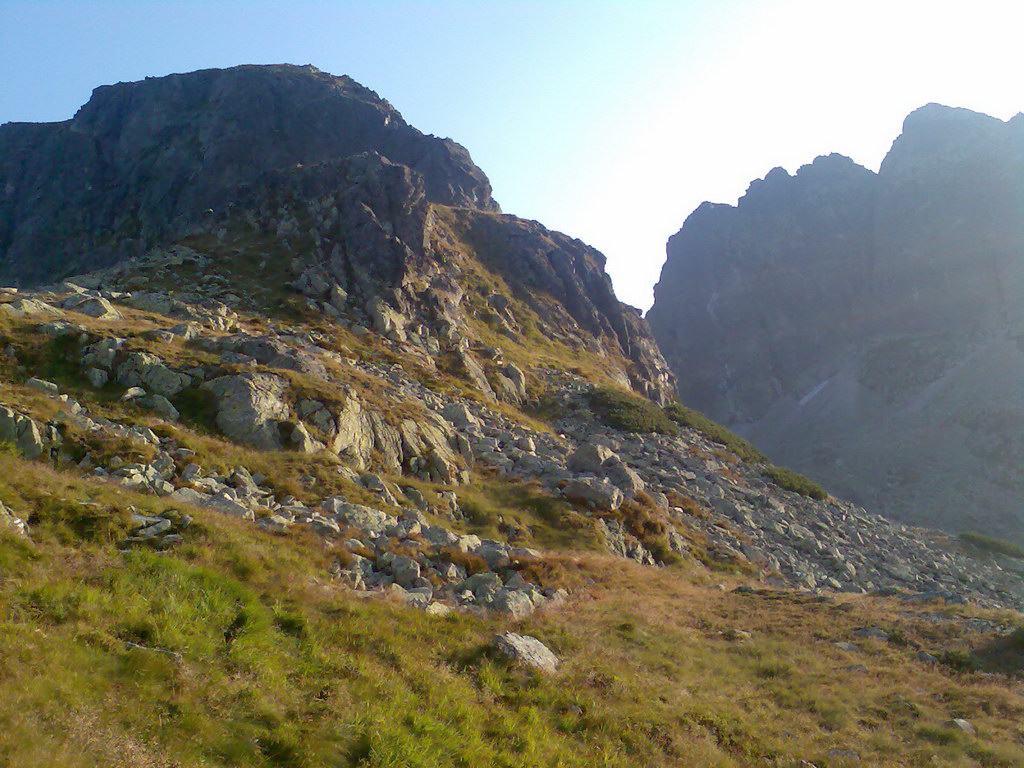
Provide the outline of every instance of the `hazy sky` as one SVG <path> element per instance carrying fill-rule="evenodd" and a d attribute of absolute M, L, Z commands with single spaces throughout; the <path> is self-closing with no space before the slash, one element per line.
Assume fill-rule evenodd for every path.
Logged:
<path fill-rule="evenodd" d="M 576 236 L 604 251 L 620 298 L 646 309 L 662 264 L 665 241 L 702 200 L 734 202 L 751 181 L 779 164 L 791 171 L 819 154 L 837 151 L 875 169 L 909 111 L 932 100 L 1008 118 L 1024 108 L 1022 27 L 1024 3 L 932 0 L 693 0 L 659 1 L 459 0 L 291 2 L 206 0 L 201 2 L 0 0 L 0 122 L 68 119 L 97 85 L 202 68 L 249 63 L 311 63 L 328 72 L 349 74 L 393 103 L 415 127 L 462 142 L 489 176 L 502 209 Z"/>

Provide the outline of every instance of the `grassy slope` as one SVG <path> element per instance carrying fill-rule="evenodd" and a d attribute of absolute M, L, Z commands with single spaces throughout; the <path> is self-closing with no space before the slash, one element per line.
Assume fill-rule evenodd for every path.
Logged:
<path fill-rule="evenodd" d="M 830 645 L 866 623 L 892 624 L 894 606 L 857 600 L 848 610 L 796 596 L 734 594 L 708 588 L 701 575 L 678 569 L 652 570 L 597 556 L 558 559 L 543 566 L 549 581 L 580 590 L 566 607 L 518 622 L 457 616 L 440 620 L 378 599 L 357 597 L 324 580 L 331 554 L 320 541 L 300 534 L 272 535 L 215 514 L 199 513 L 182 546 L 167 555 L 145 550 L 118 552 L 127 506 L 159 511 L 166 503 L 2 456 L 0 498 L 34 520 L 34 545 L 0 533 L 0 763 L 6 766 L 482 766 L 703 766 L 794 765 L 802 757 L 827 766 L 829 748 L 854 748 L 869 765 L 1014 766 L 1024 761 L 1019 728 L 1024 698 L 1005 681 L 918 664 L 909 646 L 863 642 L 865 653 L 852 656 Z M 487 651 L 493 633 L 510 626 L 543 639 L 565 660 L 557 677 L 541 678 L 510 669 Z M 980 641 L 907 618 L 901 629 L 903 641 L 928 648 Z M 954 716 L 970 718 L 979 736 L 960 736 L 940 726 Z M 749 642 L 728 642 L 719 633 L 735 626 L 754 633 Z M 99 508 L 67 502 L 93 498 Z M 867 671 L 842 671 L 859 662 Z"/>
<path fill-rule="evenodd" d="M 276 536 L 201 510 L 183 545 L 169 554 L 117 550 L 130 506 L 159 513 L 167 503 L 0 455 L 0 499 L 33 521 L 33 545 L 0 532 L 0 766 L 576 766 L 794 766 L 806 758 L 823 767 L 844 764 L 826 753 L 835 747 L 857 750 L 866 765 L 1010 766 L 1024 764 L 1023 698 L 1011 681 L 914 661 L 915 646 L 962 661 L 968 648 L 986 669 L 1018 671 L 1021 648 L 903 616 L 898 604 L 855 599 L 848 609 L 792 595 L 738 595 L 709 588 L 707 574 L 680 567 L 654 570 L 584 552 L 559 556 L 539 567 L 547 585 L 578 589 L 565 608 L 516 622 L 458 616 L 439 620 L 379 599 L 357 596 L 332 584 L 326 576 L 333 554 L 322 542 L 297 532 Z M 470 516 L 465 528 L 492 536 L 502 524 L 526 532 L 526 542 L 561 551 L 594 548 L 592 532 L 567 509 L 529 487 L 481 477 L 457 490 Z M 174 429 L 178 441 L 198 451 L 206 468 L 242 463 L 266 473 L 275 489 L 310 500 L 338 490 L 363 501 L 330 457 L 256 453 L 227 443 L 188 418 Z M 23 352 L 34 346 L 41 352 L 32 370 L 57 380 L 98 414 L 155 426 L 152 416 L 117 401 L 118 391 L 93 393 L 22 325 L 0 322 L 0 331 Z M 493 633 L 509 627 L 540 637 L 564 659 L 561 672 L 550 680 L 509 669 L 488 651 Z M 522 366 L 573 359 L 562 345 L 528 335 L 521 344 L 494 332 L 493 341 Z M 865 654 L 847 654 L 830 645 L 869 623 L 899 628 L 900 645 L 861 641 Z M 19 385 L 14 371 L 4 371 L 4 401 L 52 416 L 53 401 Z M 75 318 L 89 327 L 123 334 L 170 323 L 132 311 L 123 324 Z M 338 339 L 340 352 L 370 359 L 387 353 L 346 336 Z M 941 726 L 951 717 L 967 717 L 979 730 L 973 738 Z M 728 642 L 719 633 L 734 627 L 754 633 L 747 642 Z M 183 344 L 173 346 L 180 362 L 200 352 Z M 415 482 L 429 497 L 443 488 Z M 481 270 L 481 297 L 491 288 Z M 359 389 L 369 399 L 373 382 Z M 438 386 L 455 386 L 440 374 Z"/>

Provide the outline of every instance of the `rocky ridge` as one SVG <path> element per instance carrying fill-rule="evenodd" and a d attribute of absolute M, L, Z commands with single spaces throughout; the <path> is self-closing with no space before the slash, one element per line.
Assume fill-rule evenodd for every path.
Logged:
<path fill-rule="evenodd" d="M 1019 434 L 1024 405 L 1017 382 L 1024 368 L 1020 348 L 1024 194 L 1024 120 L 1019 116 L 1005 122 L 981 114 L 930 104 L 912 113 L 876 174 L 839 155 L 820 157 L 791 175 L 779 167 L 752 184 L 737 206 L 703 204 L 668 243 L 668 254 L 649 319 L 660 345 L 678 375 L 682 400 L 742 433 L 776 461 L 792 466 L 870 509 L 914 523 L 1016 536 L 1024 529 L 1018 502 L 1021 487 Z"/>

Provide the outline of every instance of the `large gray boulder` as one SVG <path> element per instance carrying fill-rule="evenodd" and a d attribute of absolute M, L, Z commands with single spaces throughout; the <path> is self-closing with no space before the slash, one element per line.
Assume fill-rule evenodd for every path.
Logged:
<path fill-rule="evenodd" d="M 603 473 L 605 463 L 613 457 L 617 457 L 613 451 L 605 446 L 594 443 L 585 443 L 577 448 L 567 459 L 566 464 L 568 469 L 575 472 L 588 473 L 599 475 Z"/>
<path fill-rule="evenodd" d="M 539 640 L 531 636 L 506 632 L 496 636 L 494 643 L 496 650 L 516 665 L 546 673 L 553 673 L 557 671 L 559 660 L 552 651 Z"/>
<path fill-rule="evenodd" d="M 228 438 L 264 450 L 280 450 L 283 446 L 279 423 L 289 417 L 289 410 L 282 398 L 287 386 L 285 380 L 273 374 L 248 372 L 239 374 L 224 376 L 205 382 L 202 386 L 213 394 L 216 400 L 217 413 L 216 424 Z"/>
<path fill-rule="evenodd" d="M 144 352 L 129 352 L 117 370 L 117 381 L 127 387 L 140 386 L 152 393 L 168 397 L 174 396 L 192 384 L 191 376 L 171 370 L 158 356 Z"/>
<path fill-rule="evenodd" d="M 610 510 L 616 510 L 622 505 L 624 498 L 622 491 L 614 485 L 606 478 L 576 478 L 568 483 L 562 492 L 565 497 L 573 501 L 582 502 L 599 509 Z"/>
<path fill-rule="evenodd" d="M 47 431 L 30 418 L 6 406 L 0 406 L 0 443 L 8 443 L 14 446 L 23 457 L 29 459 L 35 459 L 44 453 L 48 447 Z"/>

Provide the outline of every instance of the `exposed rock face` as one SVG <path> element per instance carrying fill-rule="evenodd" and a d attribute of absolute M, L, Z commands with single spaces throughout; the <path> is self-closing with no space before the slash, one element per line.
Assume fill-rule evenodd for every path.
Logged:
<path fill-rule="evenodd" d="M 335 77 L 310 67 L 282 65 L 209 70 L 96 88 L 90 101 L 69 122 L 49 124 L 6 124 L 0 130 L 0 250 L 4 254 L 0 274 L 34 283 L 109 263 L 141 246 L 184 233 L 206 209 L 220 211 L 233 201 L 240 186 L 258 181 L 267 172 L 332 161 L 374 150 L 423 173 L 432 201 L 496 210 L 485 175 L 471 161 L 465 149 L 451 141 L 424 135 L 406 123 L 392 106 L 348 77 Z"/>
<path fill-rule="evenodd" d="M 70 122 L 0 125 L 0 279 L 28 286 L 73 275 L 97 289 L 99 278 L 80 274 L 192 238 L 225 240 L 259 238 L 269 254 L 293 271 L 293 286 L 329 315 L 356 321 L 395 342 L 411 344 L 429 356 L 452 355 L 486 396 L 517 403 L 526 397 L 526 380 L 505 359 L 488 366 L 475 359 L 473 321 L 480 318 L 514 340 L 531 330 L 567 346 L 607 356 L 611 376 L 659 401 L 672 393 L 671 374 L 639 313 L 616 300 L 600 253 L 571 238 L 498 212 L 486 177 L 460 145 L 417 132 L 389 103 L 347 77 L 334 77 L 310 67 L 282 65 L 209 70 L 99 88 Z M 469 283 L 482 265 L 490 280 L 501 279 L 511 296 Z M 96 297 L 86 297 L 76 311 L 107 311 Z M 524 306 L 541 318 L 538 324 L 521 315 Z M 165 296 L 147 310 L 167 312 Z"/>
<path fill-rule="evenodd" d="M 203 385 L 215 395 L 217 403 L 217 424 L 226 436 L 233 440 L 267 450 L 282 449 L 280 424 L 288 415 L 288 409 L 282 399 L 286 386 L 284 380 L 274 374 L 246 373 L 218 378 Z"/>
<path fill-rule="evenodd" d="M 913 112 L 876 175 L 838 155 L 818 158 L 791 177 L 780 168 L 753 184 L 737 206 L 703 204 L 672 239 L 649 321 L 678 378 L 683 401 L 742 431 L 777 461 L 792 465 L 873 509 L 918 522 L 1020 533 L 1024 528 L 1019 501 L 1024 485 L 1024 391 L 1018 386 L 1024 371 L 1024 316 L 1024 116 L 1005 122 L 972 112 L 932 104 Z"/>

